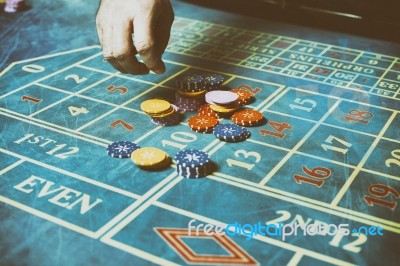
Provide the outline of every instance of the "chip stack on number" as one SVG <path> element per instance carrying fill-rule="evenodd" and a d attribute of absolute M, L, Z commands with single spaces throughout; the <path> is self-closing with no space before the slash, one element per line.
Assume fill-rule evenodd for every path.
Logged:
<path fill-rule="evenodd" d="M 217 119 L 219 118 L 218 114 L 214 111 L 211 109 L 210 104 L 205 104 L 201 106 L 198 110 L 198 114 L 200 115 L 204 115 L 213 117 Z"/>
<path fill-rule="evenodd" d="M 204 96 L 206 92 L 204 85 L 204 80 L 203 76 L 196 74 L 188 74 L 181 76 L 176 79 L 177 91 L 175 94 L 176 104 L 180 110 L 187 111 L 197 111 L 200 107 L 200 106 L 204 104 Z"/>
<path fill-rule="evenodd" d="M 244 141 L 250 137 L 251 133 L 245 128 L 235 124 L 221 124 L 216 126 L 213 130 L 213 134 L 219 139 L 223 141 L 230 142 L 239 142 Z"/>
<path fill-rule="evenodd" d="M 186 150 L 182 150 L 175 155 L 175 159 L 177 167 L 178 174 L 186 178 L 198 178 L 208 176 L 210 169 L 210 162 L 209 155 L 202 151 L 194 149 L 190 149 Z"/>
<path fill-rule="evenodd" d="M 239 106 L 237 101 L 239 97 L 237 93 L 227 91 L 217 90 L 216 90 L 208 92 L 205 96 L 205 101 L 209 104 L 210 108 L 211 109 L 215 112 L 221 117 L 225 117 L 230 115 L 234 112 L 236 111 Z"/>
<path fill-rule="evenodd" d="M 254 101 L 254 97 L 252 93 L 244 89 L 236 88 L 237 89 L 233 89 L 229 91 L 235 93 L 239 96 L 238 97 L 237 103 L 241 106 L 243 106 L 249 104 Z"/>
<path fill-rule="evenodd" d="M 178 124 L 180 121 L 180 114 L 176 111 L 179 109 L 175 106 L 170 104 L 168 101 L 160 99 L 150 99 L 152 100 L 147 100 L 141 103 L 141 108 L 145 113 L 151 117 L 151 120 L 154 124 L 162 126 L 170 126 Z"/>
<path fill-rule="evenodd" d="M 220 89 L 225 79 L 222 75 L 214 73 L 211 73 L 204 75 L 203 80 L 206 91 L 209 91 L 216 90 Z"/>
<path fill-rule="evenodd" d="M 241 110 L 234 113 L 231 118 L 232 122 L 238 125 L 246 127 L 258 126 L 266 120 L 263 116 L 261 112 L 255 110 L 251 110 L 247 109 L 245 110 Z"/>

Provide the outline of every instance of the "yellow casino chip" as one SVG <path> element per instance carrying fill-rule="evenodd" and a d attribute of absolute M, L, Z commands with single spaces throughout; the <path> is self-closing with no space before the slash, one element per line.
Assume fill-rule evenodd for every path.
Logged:
<path fill-rule="evenodd" d="M 223 106 L 219 105 L 212 105 L 214 104 L 210 105 L 211 110 L 212 110 L 219 113 L 229 113 L 234 112 L 237 108 L 239 106 L 235 105 L 232 105 L 228 107 Z"/>
<path fill-rule="evenodd" d="M 172 108 L 170 103 L 168 101 L 159 99 L 150 99 L 152 100 L 147 100 L 141 103 L 141 110 L 149 115 L 159 115 L 167 112 L 168 113 L 171 109 Z"/>
<path fill-rule="evenodd" d="M 159 149 L 150 147 L 144 147 L 146 148 L 141 148 L 134 151 L 131 155 L 131 159 L 136 165 L 144 167 L 157 166 L 162 163 L 166 160 L 168 159 L 168 155 L 163 151 Z"/>

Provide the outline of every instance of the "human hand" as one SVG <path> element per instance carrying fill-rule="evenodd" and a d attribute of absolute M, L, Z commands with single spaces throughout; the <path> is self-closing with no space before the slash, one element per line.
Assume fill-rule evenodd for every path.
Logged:
<path fill-rule="evenodd" d="M 165 73 L 165 65 L 161 58 L 168 44 L 172 23 L 174 19 L 174 14 L 169 0 L 101 0 L 96 19 L 96 24 L 99 38 L 103 51 L 104 58 L 116 69 L 122 73 L 137 74 L 147 74 L 150 70 L 158 74 Z M 137 60 L 135 55 L 138 54 L 144 62 L 142 63 Z M 134 32 L 134 38 L 131 37 Z"/>

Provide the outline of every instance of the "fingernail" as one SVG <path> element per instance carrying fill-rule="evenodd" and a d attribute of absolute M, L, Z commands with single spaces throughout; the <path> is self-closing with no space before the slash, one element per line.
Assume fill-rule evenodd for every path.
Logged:
<path fill-rule="evenodd" d="M 165 73 L 166 69 L 164 64 L 162 64 L 156 67 L 151 68 L 150 70 L 157 74 L 161 74 Z"/>

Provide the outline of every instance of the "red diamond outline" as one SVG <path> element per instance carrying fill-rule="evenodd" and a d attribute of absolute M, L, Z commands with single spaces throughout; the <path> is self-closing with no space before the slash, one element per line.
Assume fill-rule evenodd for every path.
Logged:
<path fill-rule="evenodd" d="M 191 229 L 191 235 L 188 235 L 188 228 L 166 228 L 156 227 L 154 229 L 167 244 L 173 248 L 175 252 L 189 264 L 216 264 L 257 265 L 259 263 L 244 250 L 226 235 L 220 235 L 214 234 L 210 236 L 206 235 L 204 231 L 199 231 L 196 235 L 196 229 Z M 212 238 L 232 255 L 211 255 L 207 254 L 205 255 L 197 254 L 185 243 L 179 237 L 206 238 Z"/>

